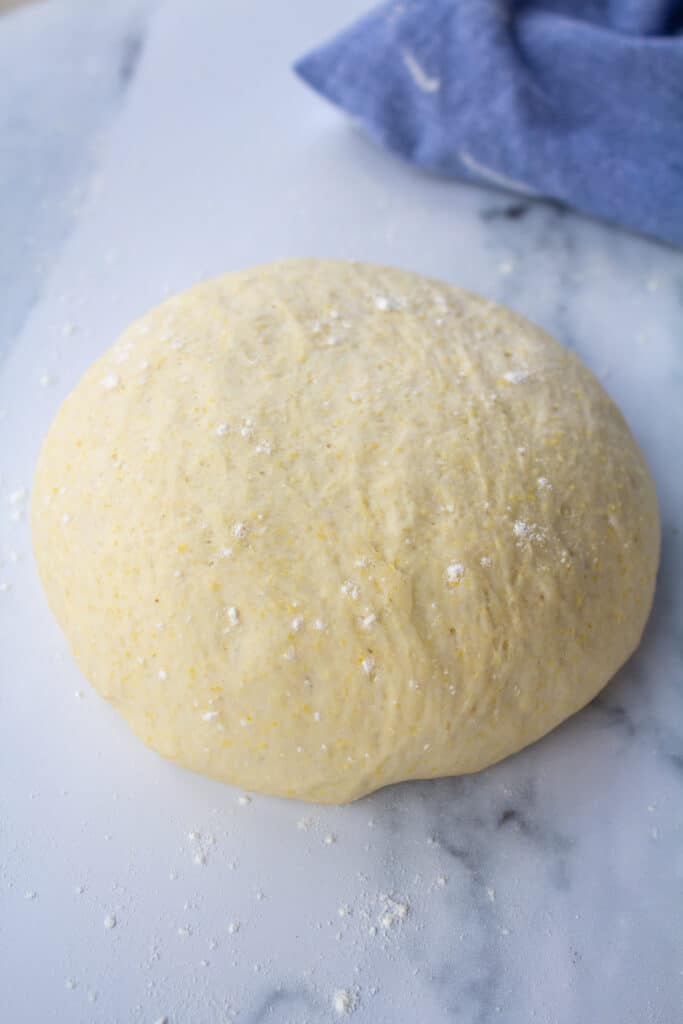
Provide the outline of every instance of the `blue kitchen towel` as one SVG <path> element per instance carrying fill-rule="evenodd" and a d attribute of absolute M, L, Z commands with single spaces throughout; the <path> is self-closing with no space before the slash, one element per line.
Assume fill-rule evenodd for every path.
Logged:
<path fill-rule="evenodd" d="M 449 176 L 497 185 L 517 192 L 553 198 L 589 213 L 683 246 L 683 0 L 404 0 L 381 5 L 333 40 L 302 58 L 294 67 L 309 84 L 361 121 L 376 140 L 422 167 Z"/>

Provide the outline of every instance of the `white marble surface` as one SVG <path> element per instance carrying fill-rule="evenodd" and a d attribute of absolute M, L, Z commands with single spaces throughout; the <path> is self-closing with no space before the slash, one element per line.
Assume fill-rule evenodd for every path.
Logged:
<path fill-rule="evenodd" d="M 298 54 L 361 11 L 362 1 L 271 3 L 207 0 L 88 4 L 53 1 L 0 16 L 0 331 L 0 730 L 0 1018 L 9 1022 L 219 1022 L 298 1024 L 339 1019 L 332 1000 L 338 988 L 352 993 L 354 1022 L 437 1024 L 676 1024 L 683 1019 L 683 610 L 680 517 L 683 500 L 683 254 L 546 206 L 426 177 L 379 151 L 295 79 L 288 68 Z M 510 303 L 576 348 L 621 405 L 653 468 L 662 504 L 663 558 L 655 609 L 641 650 L 595 703 L 532 749 L 476 777 L 395 787 L 347 808 L 320 809 L 259 797 L 241 804 L 235 791 L 172 767 L 141 746 L 81 678 L 47 609 L 35 575 L 22 500 L 47 423 L 82 371 L 130 319 L 169 293 L 207 275 L 290 254 L 379 260 L 434 274 Z M 410 908 L 383 928 L 389 896 Z"/>

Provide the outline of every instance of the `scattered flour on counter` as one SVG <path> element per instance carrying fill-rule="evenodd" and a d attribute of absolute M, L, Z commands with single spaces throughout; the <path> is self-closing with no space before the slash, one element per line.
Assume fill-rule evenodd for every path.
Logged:
<path fill-rule="evenodd" d="M 9 503 L 12 508 L 10 517 L 13 522 L 19 522 L 24 518 L 28 497 L 28 491 L 24 488 L 19 488 L 10 493 L 9 498 Z"/>
<path fill-rule="evenodd" d="M 207 864 L 209 857 L 209 851 L 215 846 L 216 842 L 215 836 L 211 834 L 203 834 L 198 831 L 189 831 L 187 836 L 192 852 L 192 859 L 194 864 L 198 866 L 203 866 Z M 171 880 L 176 880 L 178 876 L 176 872 L 172 871 L 170 876 Z"/>
<path fill-rule="evenodd" d="M 337 1015 L 342 1016 L 351 1014 L 355 1010 L 357 1001 L 353 991 L 346 989 L 339 989 L 334 992 L 332 1000 L 333 1007 Z"/>
<path fill-rule="evenodd" d="M 379 923 L 383 930 L 389 930 L 399 923 L 405 920 L 409 913 L 410 907 L 408 903 L 404 901 L 395 899 L 389 896 L 382 897 L 383 908 L 380 914 Z"/>

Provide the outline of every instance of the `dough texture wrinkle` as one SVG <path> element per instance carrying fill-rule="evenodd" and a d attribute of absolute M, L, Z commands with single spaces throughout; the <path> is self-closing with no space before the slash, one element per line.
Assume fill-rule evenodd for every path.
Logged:
<path fill-rule="evenodd" d="M 659 554 L 659 522 L 654 487 L 645 462 L 618 409 L 580 360 L 535 326 L 505 308 L 446 284 L 391 268 L 324 260 L 289 260 L 202 283 L 142 316 L 88 371 L 58 412 L 41 452 L 32 497 L 33 543 L 47 598 L 85 675 L 147 745 L 179 764 L 251 790 L 321 802 L 347 802 L 395 781 L 478 771 L 536 740 L 593 698 L 637 646 L 651 606 Z"/>

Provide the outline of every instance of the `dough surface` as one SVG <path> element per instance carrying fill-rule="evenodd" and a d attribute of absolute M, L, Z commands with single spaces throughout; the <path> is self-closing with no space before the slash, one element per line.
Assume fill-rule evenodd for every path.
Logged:
<path fill-rule="evenodd" d="M 558 343 L 511 311 L 445 284 L 393 269 L 337 261 L 291 260 L 212 280 L 171 299 L 133 324 L 84 377 L 59 411 L 40 456 L 32 499 L 33 543 L 48 600 L 86 677 L 122 713 L 141 740 L 174 762 L 251 790 L 323 802 L 345 802 L 396 781 L 477 771 L 531 743 L 592 699 L 637 646 L 651 605 L 659 553 L 659 523 L 653 482 L 622 416 L 589 371 Z"/>

